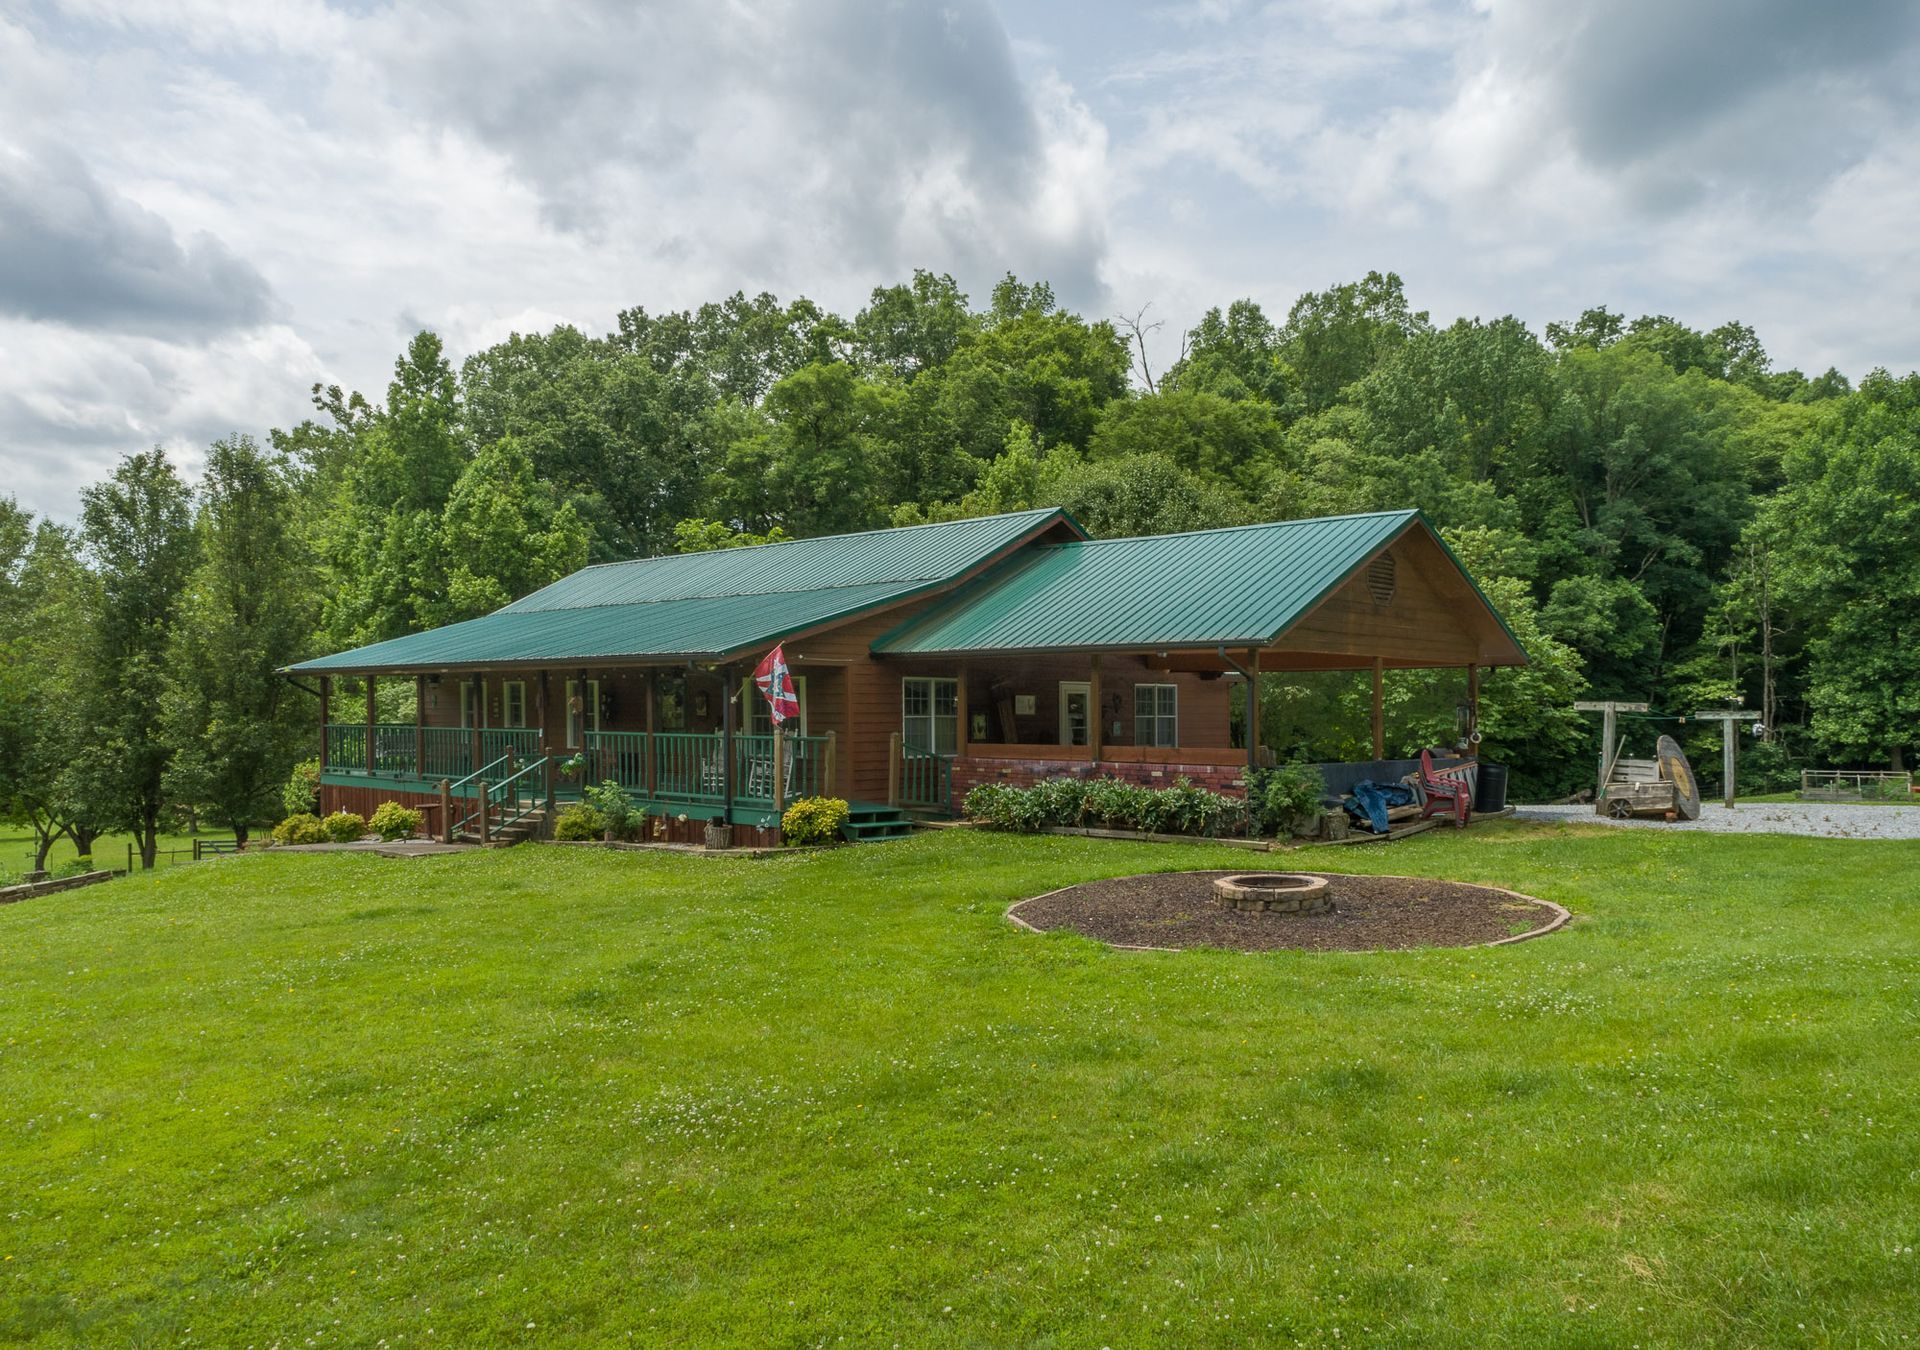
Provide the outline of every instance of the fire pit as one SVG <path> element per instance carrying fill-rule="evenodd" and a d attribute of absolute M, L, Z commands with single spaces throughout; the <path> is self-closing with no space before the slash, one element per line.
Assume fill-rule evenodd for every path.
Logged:
<path fill-rule="evenodd" d="M 1334 908 L 1328 878 L 1321 876 L 1275 872 L 1230 875 L 1214 879 L 1211 888 L 1224 906 L 1235 911 L 1301 914 L 1330 913 Z"/>

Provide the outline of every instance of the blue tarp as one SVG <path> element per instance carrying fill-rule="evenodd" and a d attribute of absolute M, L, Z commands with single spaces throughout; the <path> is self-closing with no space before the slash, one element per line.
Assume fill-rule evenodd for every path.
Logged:
<path fill-rule="evenodd" d="M 1388 807 L 1414 804 L 1417 799 L 1411 788 L 1400 782 L 1381 783 L 1365 779 L 1352 786 L 1350 798 L 1344 803 L 1346 811 L 1357 820 L 1367 822 L 1373 832 L 1383 834 L 1389 831 Z"/>

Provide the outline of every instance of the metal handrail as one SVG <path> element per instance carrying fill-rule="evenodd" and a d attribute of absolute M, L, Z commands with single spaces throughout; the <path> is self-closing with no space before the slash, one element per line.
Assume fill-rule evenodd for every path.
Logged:
<path fill-rule="evenodd" d="M 502 829 L 510 827 L 528 816 L 542 804 L 542 795 L 537 789 L 527 800 L 527 805 L 522 807 L 518 783 L 530 773 L 543 769 L 547 762 L 547 757 L 541 756 L 530 761 L 499 784 L 490 784 L 485 799 L 505 807 L 510 802 L 515 810 L 511 816 L 502 814 L 493 827 Z"/>
<path fill-rule="evenodd" d="M 495 760 L 463 778 L 451 783 L 449 790 L 456 792 L 461 788 L 487 775 L 493 770 L 507 764 L 513 755 L 509 752 L 503 754 Z"/>

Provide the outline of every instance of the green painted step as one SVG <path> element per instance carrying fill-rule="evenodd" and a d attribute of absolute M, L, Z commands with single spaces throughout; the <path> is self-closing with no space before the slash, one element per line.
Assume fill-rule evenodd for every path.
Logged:
<path fill-rule="evenodd" d="M 857 843 L 907 837 L 912 832 L 912 823 L 899 809 L 881 806 L 858 805 L 850 808 L 848 820 L 842 828 L 842 836 L 849 842 Z"/>

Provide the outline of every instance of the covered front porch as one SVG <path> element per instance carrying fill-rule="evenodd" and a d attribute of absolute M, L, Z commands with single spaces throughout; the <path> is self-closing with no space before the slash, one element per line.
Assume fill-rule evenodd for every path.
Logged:
<path fill-rule="evenodd" d="M 695 666 L 667 665 L 355 675 L 323 678 L 319 691 L 323 720 L 321 775 L 323 807 L 363 811 L 383 800 L 399 800 L 428 812 L 434 833 L 489 834 L 539 810 L 551 814 L 595 785 L 616 782 L 642 813 L 688 827 L 687 834 L 714 820 L 749 829 L 751 842 L 774 841 L 785 805 L 806 795 L 846 796 L 842 734 L 830 715 L 775 734 L 746 685 L 747 665 Z M 824 701 L 837 692 L 841 671 L 811 671 L 815 695 Z M 345 703 L 363 716 L 342 721 L 335 710 Z M 396 705 L 413 714 L 410 721 L 392 719 Z"/>

